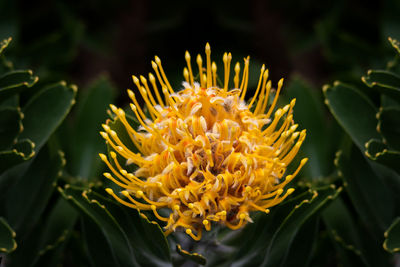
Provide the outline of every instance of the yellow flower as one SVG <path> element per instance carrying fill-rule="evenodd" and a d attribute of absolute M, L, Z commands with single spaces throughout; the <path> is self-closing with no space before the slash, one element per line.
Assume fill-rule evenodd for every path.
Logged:
<path fill-rule="evenodd" d="M 166 224 L 164 228 L 167 234 L 180 227 L 195 240 L 200 240 L 203 228 L 209 231 L 213 222 L 225 225 L 231 229 L 239 229 L 252 220 L 249 214 L 252 210 L 269 213 L 269 209 L 282 201 L 295 190 L 285 187 L 297 174 L 308 159 L 303 159 L 294 173 L 285 176 L 286 169 L 297 153 L 306 136 L 306 131 L 296 131 L 298 125 L 293 122 L 294 99 L 287 105 L 274 111 L 283 83 L 283 78 L 279 82 L 276 90 L 272 89 L 271 81 L 268 80 L 268 71 L 262 66 L 257 88 L 249 103 L 245 102 L 249 73 L 249 57 L 244 59 L 244 70 L 240 81 L 240 63 L 236 64 L 234 68 L 233 89 L 229 90 L 231 54 L 225 53 L 223 57 L 224 69 L 223 83 L 219 88 L 216 63 L 211 61 L 211 51 L 208 43 L 205 48 L 206 60 L 205 67 L 199 54 L 196 61 L 199 69 L 197 82 L 193 73 L 190 54 L 186 52 L 185 57 L 187 64 L 183 73 L 185 80 L 182 91 L 175 91 L 171 86 L 163 70 L 160 60 L 157 56 L 152 64 L 158 83 L 153 75 L 149 74 L 150 87 L 146 78 L 133 76 L 133 80 L 146 104 L 146 108 L 141 108 L 137 101 L 134 93 L 128 89 L 128 94 L 132 101 L 130 106 L 141 126 L 136 130 L 128 121 L 123 109 L 110 105 L 112 111 L 125 128 L 135 148 L 123 143 L 119 137 L 119 133 L 112 130 L 109 125 L 103 125 L 104 131 L 100 133 L 113 150 L 108 157 L 100 153 L 101 159 L 107 164 L 111 172 L 103 175 L 124 189 L 120 195 L 115 194 L 111 188 L 105 190 L 122 204 L 140 210 L 151 210 L 158 219 Z M 126 170 L 117 158 L 123 158 L 126 165 L 135 164 L 138 168 L 133 174 Z M 162 88 L 163 97 L 159 92 L 158 85 Z M 275 92 L 274 97 L 270 97 L 271 92 Z"/>

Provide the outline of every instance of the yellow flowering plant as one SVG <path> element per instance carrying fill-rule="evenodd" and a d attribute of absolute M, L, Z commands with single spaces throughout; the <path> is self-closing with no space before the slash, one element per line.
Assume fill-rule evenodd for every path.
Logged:
<path fill-rule="evenodd" d="M 247 95 L 249 74 L 249 57 L 245 58 L 243 72 L 240 74 L 240 62 L 235 64 L 233 78 L 233 88 L 230 80 L 232 55 L 228 53 L 223 54 L 223 80 L 218 84 L 217 64 L 211 59 L 211 50 L 208 42 L 205 48 L 206 58 L 205 67 L 201 55 L 197 56 L 198 75 L 195 77 L 189 52 L 185 54 L 186 64 L 183 73 L 184 78 L 183 89 L 179 91 L 173 89 L 163 69 L 160 59 L 156 56 L 152 64 L 155 74 L 149 74 L 149 78 L 132 76 L 133 81 L 145 104 L 142 108 L 133 90 L 127 89 L 128 94 L 132 102 L 129 107 L 140 127 L 135 126 L 130 117 L 123 109 L 110 105 L 115 120 L 123 125 L 124 131 L 118 132 L 110 127 L 111 119 L 104 124 L 101 135 L 109 146 L 109 155 L 100 154 L 101 158 L 111 171 L 103 174 L 122 189 L 117 194 L 110 187 L 105 190 L 117 200 L 126 206 L 142 211 L 150 210 L 159 221 L 163 222 L 166 235 L 180 228 L 195 240 L 201 240 L 203 229 L 210 231 L 213 223 L 224 225 L 233 230 L 241 228 L 252 220 L 249 212 L 258 211 L 269 213 L 271 208 L 277 205 L 293 193 L 294 189 L 286 187 L 296 176 L 307 161 L 307 157 L 303 159 L 293 173 L 288 174 L 286 170 L 298 152 L 306 136 L 306 130 L 297 131 L 298 125 L 294 123 L 293 117 L 294 99 L 288 105 L 277 109 L 277 101 L 283 85 L 283 78 L 278 82 L 276 90 L 273 88 L 268 69 L 262 66 L 257 87 L 253 96 Z M 134 171 L 130 166 L 138 166 Z"/>
<path fill-rule="evenodd" d="M 0 53 L 0 267 L 39 266 L 219 266 L 397 266 L 400 262 L 400 44 L 394 31 L 400 5 L 359 5 L 351 12 L 340 1 L 330 5 L 318 5 L 318 11 L 303 9 L 304 5 L 264 5 L 258 1 L 245 5 L 203 4 L 183 2 L 132 3 L 128 1 L 79 5 L 35 5 L 34 9 L 2 0 L 0 22 Z M 205 53 L 191 57 L 181 46 L 194 46 L 205 36 L 238 52 L 244 47 L 253 48 L 251 65 L 250 58 L 213 51 L 206 45 Z M 158 49 L 168 61 L 155 57 L 151 63 L 152 73 L 133 76 L 132 88 L 125 92 L 120 75 L 137 68 L 152 49 Z M 176 52 L 182 53 L 183 77 L 173 57 Z M 285 83 L 273 74 L 278 68 L 285 71 Z M 85 10 L 93 10 L 97 16 L 87 17 Z M 256 60 L 266 60 L 271 72 Z M 381 38 L 388 34 L 393 34 L 388 43 Z M 326 14 L 317 18 L 311 14 Z"/>

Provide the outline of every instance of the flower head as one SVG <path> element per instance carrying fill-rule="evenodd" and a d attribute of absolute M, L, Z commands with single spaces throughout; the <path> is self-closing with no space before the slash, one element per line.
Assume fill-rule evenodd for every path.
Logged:
<path fill-rule="evenodd" d="M 104 131 L 100 133 L 112 149 L 108 157 L 103 154 L 99 155 L 112 171 L 103 175 L 123 188 L 122 194 L 115 194 L 111 188 L 106 189 L 116 200 L 127 206 L 140 210 L 151 210 L 158 219 L 166 224 L 164 228 L 167 234 L 179 227 L 184 229 L 194 240 L 199 240 L 203 229 L 210 230 L 214 221 L 233 229 L 238 229 L 251 222 L 250 211 L 260 211 L 269 213 L 269 209 L 282 201 L 295 190 L 286 186 L 297 174 L 308 159 L 303 159 L 294 173 L 285 176 L 286 169 L 297 153 L 306 135 L 306 131 L 296 131 L 298 125 L 293 122 L 294 99 L 286 106 L 276 109 L 277 100 L 283 84 L 283 79 L 279 80 L 276 91 L 268 79 L 268 72 L 263 65 L 255 93 L 247 104 L 245 100 L 249 74 L 249 57 L 244 59 L 244 69 L 240 79 L 240 63 L 236 64 L 234 68 L 233 89 L 229 90 L 230 81 L 231 53 L 223 55 L 224 73 L 223 84 L 218 85 L 217 66 L 211 59 L 211 50 L 207 43 L 205 67 L 201 56 L 197 55 L 198 75 L 196 80 L 193 72 L 190 55 L 187 51 L 185 57 L 187 64 L 183 73 L 185 80 L 182 91 L 175 91 L 171 86 L 163 70 L 160 60 L 157 56 L 152 64 L 156 76 L 149 74 L 149 83 L 143 75 L 138 78 L 133 75 L 133 81 L 146 104 L 146 108 L 140 108 L 134 92 L 128 89 L 128 94 L 132 101 L 130 106 L 140 125 L 137 129 L 129 121 L 123 109 L 111 105 L 111 109 L 115 116 L 123 125 L 131 141 L 130 146 L 119 138 L 119 133 L 111 129 L 109 125 L 103 125 Z M 128 172 L 125 165 L 137 165 L 136 171 Z M 163 91 L 161 96 L 158 87 Z M 119 159 L 123 159 L 123 165 Z"/>

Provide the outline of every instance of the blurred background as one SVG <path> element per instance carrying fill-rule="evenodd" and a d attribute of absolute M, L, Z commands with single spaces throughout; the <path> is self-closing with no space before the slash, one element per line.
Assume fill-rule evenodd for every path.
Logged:
<path fill-rule="evenodd" d="M 399 20 L 400 2 L 395 0 L 377 1 L 319 1 L 315 0 L 297 1 L 143 1 L 56 1 L 46 0 L 32 1 L 16 0 L 12 1 L 0 0 L 0 39 L 13 36 L 13 42 L 7 53 L 9 58 L 15 56 L 14 65 L 31 68 L 44 80 L 67 80 L 82 88 L 101 73 L 107 73 L 119 91 L 132 87 L 131 74 L 147 74 L 151 69 L 150 61 L 156 53 L 163 61 L 170 79 L 179 79 L 184 65 L 184 51 L 188 50 L 194 55 L 204 51 L 205 42 L 210 42 L 215 60 L 221 58 L 223 52 L 230 51 L 238 60 L 250 54 L 252 62 L 258 63 L 254 69 L 265 63 L 275 81 L 282 77 L 288 79 L 297 73 L 317 88 L 333 79 L 350 80 L 359 76 L 386 57 L 389 47 L 386 37 L 400 38 Z"/>

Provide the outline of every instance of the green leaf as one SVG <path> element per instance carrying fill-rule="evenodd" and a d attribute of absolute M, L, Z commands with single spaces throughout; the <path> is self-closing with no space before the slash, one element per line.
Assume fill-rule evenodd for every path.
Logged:
<path fill-rule="evenodd" d="M 12 228 L 9 225 L 6 220 L 2 217 L 0 217 L 0 252 L 5 253 L 9 253 L 13 251 L 17 248 L 17 244 L 15 240 L 16 235 Z"/>
<path fill-rule="evenodd" d="M 105 122 L 107 116 L 106 111 L 109 104 L 113 102 L 113 94 L 114 88 L 107 77 L 108 76 L 100 76 L 95 82 L 91 84 L 85 92 L 86 94 L 81 97 L 78 102 L 76 118 L 77 119 L 73 126 L 72 133 L 73 139 L 68 145 L 71 149 L 71 155 L 70 170 L 73 175 L 86 178 L 97 177 L 100 175 L 102 164 L 98 157 L 99 153 L 105 150 L 104 142 L 99 133 L 102 129 L 101 124 Z"/>
<path fill-rule="evenodd" d="M 385 184 L 388 189 L 390 190 L 392 198 L 393 205 L 395 208 L 394 216 L 400 214 L 400 205 L 397 204 L 400 203 L 400 194 L 397 193 L 400 192 L 400 174 L 399 174 L 394 170 L 384 165 L 379 164 L 373 161 L 368 161 L 373 169 L 374 171 Z M 392 217 L 391 220 L 393 219 Z"/>
<path fill-rule="evenodd" d="M 89 253 L 87 249 L 87 243 L 85 239 L 83 225 L 79 224 L 75 227 L 79 228 L 79 231 L 75 231 L 74 228 L 71 233 L 61 247 L 57 248 L 61 253 L 58 261 L 54 261 L 52 265 L 47 266 L 55 266 L 61 262 L 61 261 L 70 263 L 72 260 L 64 260 L 65 251 L 68 251 L 70 255 L 73 255 L 73 265 L 80 266 L 95 266 L 91 261 Z M 83 221 L 84 217 L 80 216 L 78 221 Z M 74 209 L 71 205 L 70 208 Z"/>
<path fill-rule="evenodd" d="M 24 140 L 19 140 L 19 142 L 13 146 L 12 150 L 6 151 L 1 151 L 0 154 L 0 175 L 5 171 L 10 168 L 21 163 L 30 159 L 34 156 L 35 152 L 34 151 L 35 144 L 29 140 L 27 139 L 22 139 Z M 1 189 L 1 184 L 2 182 L 0 178 L 0 180 L 0 187 Z"/>
<path fill-rule="evenodd" d="M 274 234 L 269 244 L 268 253 L 264 259 L 263 266 L 275 266 L 288 258 L 282 258 L 283 255 L 287 256 L 287 252 L 293 244 L 293 241 L 302 225 L 309 219 L 312 217 L 320 210 L 338 196 L 342 189 L 341 187 L 336 189 L 333 185 L 317 190 L 318 196 L 310 201 L 304 201 L 297 205 L 293 209 Z"/>
<path fill-rule="evenodd" d="M 0 110 L 0 150 L 6 149 L 11 147 L 11 145 L 15 142 L 18 135 L 23 129 L 21 121 L 23 116 L 19 108 L 6 108 Z"/>
<path fill-rule="evenodd" d="M 285 261 L 283 261 L 279 266 L 309 266 L 312 259 L 318 236 L 319 224 L 319 218 L 317 217 L 309 220 L 302 225 L 298 231 L 298 234 L 293 238 L 292 243 L 285 257 Z"/>
<path fill-rule="evenodd" d="M 32 70 L 17 70 L 15 71 L 11 71 L 1 76 L 0 77 L 0 102 L 13 95 L 21 92 L 26 89 L 31 87 L 38 81 L 38 77 L 33 75 Z"/>
<path fill-rule="evenodd" d="M 387 143 L 390 148 L 400 151 L 400 108 L 382 108 L 378 114 L 378 118 L 379 122 L 377 128 L 382 135 L 384 139 L 385 143 Z"/>
<path fill-rule="evenodd" d="M 398 163 L 400 162 L 400 153 L 399 151 L 389 150 L 388 149 L 386 144 L 379 140 L 378 140 L 373 139 L 366 143 L 366 151 L 365 153 L 368 158 L 379 163 L 388 167 L 394 170 L 398 173 L 400 174 L 400 167 Z"/>
<path fill-rule="evenodd" d="M 60 262 L 60 258 L 65 241 L 67 240 L 77 219 L 78 212 L 65 200 L 61 197 L 59 197 L 51 208 L 48 213 L 41 217 L 39 222 L 36 224 L 34 229 L 27 235 L 20 239 L 18 234 L 17 240 L 20 245 L 16 251 L 10 255 L 9 262 L 10 267 L 17 266 L 55 266 Z M 45 261 L 47 265 L 43 265 Z"/>
<path fill-rule="evenodd" d="M 114 216 L 107 210 L 105 206 L 101 204 L 96 200 L 91 200 L 86 196 L 86 192 L 80 189 L 68 186 L 63 189 L 60 186 L 58 189 L 62 196 L 70 203 L 83 215 L 92 221 L 101 231 L 107 241 L 115 265 L 120 266 L 139 266 L 135 258 L 127 236 Z"/>
<path fill-rule="evenodd" d="M 399 55 L 400 53 L 400 44 L 398 40 L 397 42 L 397 40 L 390 37 L 388 39 L 391 44 L 395 50 L 396 50 Z"/>
<path fill-rule="evenodd" d="M 347 207 L 340 197 L 338 198 L 326 208 L 322 213 L 325 224 L 329 230 L 335 241 L 339 244 L 343 251 L 341 251 L 342 257 L 346 257 L 354 264 L 360 265 L 361 263 L 364 265 L 369 265 L 366 256 L 362 251 L 362 246 L 361 241 L 358 235 L 359 231 Z"/>
<path fill-rule="evenodd" d="M 82 236 L 84 240 L 84 245 L 87 252 L 87 256 L 92 266 L 112 266 L 116 264 L 112 250 L 111 245 L 108 241 L 106 237 L 98 226 L 89 218 L 85 217 L 81 217 Z"/>
<path fill-rule="evenodd" d="M 62 255 L 65 244 L 69 237 L 78 218 L 78 214 L 76 210 L 67 203 L 64 199 L 60 197 L 52 209 L 49 215 L 43 221 L 40 237 L 40 247 L 37 247 L 36 257 L 32 262 L 36 266 L 54 266 L 58 264 Z M 37 240 L 32 244 L 38 244 Z"/>
<path fill-rule="evenodd" d="M 34 266 L 55 266 L 60 263 L 60 257 L 63 251 L 62 250 L 64 245 L 70 234 L 71 233 L 67 230 L 60 235 L 54 243 L 48 244 L 39 252 L 38 257 L 34 262 Z"/>
<path fill-rule="evenodd" d="M 61 123 L 69 111 L 71 107 L 75 102 L 75 96 L 77 89 L 75 86 L 67 87 L 65 82 L 60 82 L 44 89 L 37 93 L 27 104 L 23 109 L 25 116 L 23 120 L 24 129 L 19 138 L 29 138 L 36 144 L 35 151 L 39 151 L 39 150 L 47 140 L 49 137 Z"/>
<path fill-rule="evenodd" d="M 315 179 L 328 175 L 333 169 L 332 158 L 334 147 L 336 147 L 334 140 L 340 140 L 337 138 L 332 138 L 333 134 L 337 134 L 332 123 L 328 123 L 325 117 L 325 111 L 322 105 L 322 96 L 319 90 L 316 90 L 299 77 L 295 76 L 291 81 L 286 89 L 287 94 L 289 98 L 296 98 L 296 104 L 294 114 L 294 120 L 302 128 L 307 129 L 307 137 L 303 145 L 300 153 L 304 156 L 309 157 L 309 162 L 304 168 L 308 173 L 304 176 L 309 176 Z"/>
<path fill-rule="evenodd" d="M 103 204 L 110 213 L 116 218 L 118 218 L 118 223 L 127 235 L 136 257 L 139 264 L 144 265 L 151 263 L 156 266 L 165 265 L 170 265 L 171 258 L 169 246 L 164 234 L 159 224 L 153 221 L 149 221 L 145 215 L 138 212 L 137 210 L 126 207 L 116 203 L 116 202 L 104 197 L 98 193 L 92 190 L 87 190 L 86 195 L 89 199 L 98 201 Z"/>
<path fill-rule="evenodd" d="M 385 250 L 391 253 L 395 253 L 400 252 L 400 217 L 397 217 L 392 223 L 385 233 L 384 232 L 385 240 L 383 246 Z"/>
<path fill-rule="evenodd" d="M 47 149 L 42 149 L 29 167 L 28 171 L 10 188 L 8 190 L 6 198 L 7 202 L 6 209 L 8 218 L 10 223 L 17 232 L 22 236 L 32 230 L 42 214 L 54 190 L 56 179 L 60 176 L 65 163 L 65 159 L 63 153 L 59 151 L 53 155 L 47 147 Z"/>
<path fill-rule="evenodd" d="M 387 95 L 382 94 L 381 97 L 381 108 L 392 108 L 392 107 L 396 108 L 400 108 L 400 101 L 396 101 L 396 99 L 391 97 Z"/>
<path fill-rule="evenodd" d="M 7 49 L 7 47 L 11 41 L 13 39 L 10 37 L 7 39 L 5 39 L 0 42 L 0 56 L 6 47 Z"/>
<path fill-rule="evenodd" d="M 339 151 L 336 156 L 335 163 L 339 171 L 339 175 L 345 180 L 346 190 L 356 210 L 364 223 L 378 241 L 381 237 L 380 232 L 387 228 L 393 215 L 394 207 L 393 197 L 390 191 L 378 175 L 374 171 L 363 156 L 358 149 L 353 146 L 347 151 Z"/>
<path fill-rule="evenodd" d="M 372 138 L 379 139 L 381 138 L 376 130 L 376 126 L 378 122 L 375 115 L 376 115 L 377 111 L 372 102 L 364 95 L 356 89 L 354 88 L 339 82 L 335 82 L 333 86 L 324 86 L 323 90 L 325 95 L 326 100 L 325 101 L 334 116 L 339 123 L 361 150 L 364 150 L 364 144 Z"/>
<path fill-rule="evenodd" d="M 368 76 L 362 76 L 362 80 L 367 86 L 376 90 L 381 93 L 389 95 L 396 98 L 396 99 L 400 99 L 400 77 L 394 73 L 384 70 L 369 70 L 367 73 Z"/>
<path fill-rule="evenodd" d="M 43 254 L 45 250 L 59 243 L 61 237 L 65 237 L 67 232 L 71 231 L 77 220 L 78 216 L 78 212 L 63 198 L 59 197 L 56 202 L 52 207 L 50 212 L 48 216 L 43 219 L 43 223 L 41 235 L 41 248 L 39 254 Z"/>
<path fill-rule="evenodd" d="M 6 108 L 4 109 L 11 108 L 19 108 L 19 95 L 15 95 L 13 96 L 8 98 L 4 101 L 0 103 L 0 109 Z"/>
<path fill-rule="evenodd" d="M 146 237 L 143 237 L 143 242 L 146 243 L 146 246 L 149 251 L 153 251 L 154 254 L 158 255 L 158 258 L 165 262 L 171 262 L 170 250 L 169 245 L 163 231 L 158 223 L 154 221 L 150 221 L 144 214 L 139 213 L 140 218 L 143 229 Z M 152 240 L 152 242 L 148 241 Z"/>
<path fill-rule="evenodd" d="M 184 258 L 190 261 L 201 265 L 205 265 L 206 263 L 206 258 L 203 256 L 197 253 L 191 253 L 187 251 L 182 249 L 181 245 L 177 244 L 176 246 L 176 250 L 178 254 L 182 256 Z"/>

